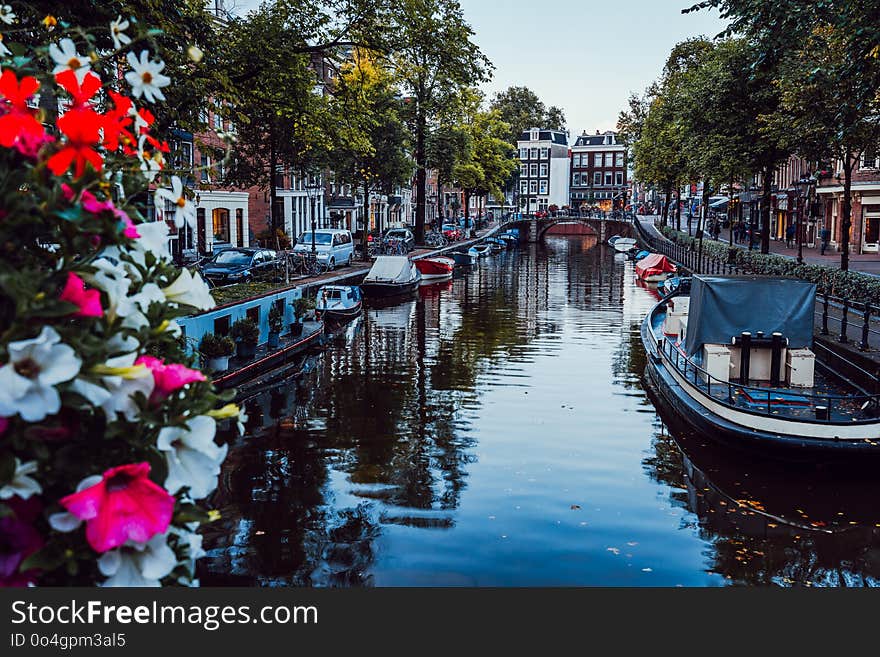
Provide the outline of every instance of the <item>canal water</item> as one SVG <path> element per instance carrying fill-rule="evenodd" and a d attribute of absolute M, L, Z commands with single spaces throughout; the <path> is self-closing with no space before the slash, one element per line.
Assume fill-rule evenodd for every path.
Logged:
<path fill-rule="evenodd" d="M 247 435 L 233 441 L 213 502 L 223 515 L 204 534 L 208 555 L 200 564 L 202 585 L 289 586 L 716 586 L 743 584 L 866 586 L 880 582 L 880 487 L 873 472 L 854 473 L 816 467 L 792 468 L 725 451 L 675 425 L 674 418 L 657 412 L 641 380 L 646 360 L 638 332 L 641 320 L 657 299 L 656 291 L 636 285 L 631 264 L 591 237 L 558 237 L 489 257 L 451 282 L 423 288 L 415 298 L 393 306 L 372 308 L 306 361 L 301 374 L 246 397 Z"/>

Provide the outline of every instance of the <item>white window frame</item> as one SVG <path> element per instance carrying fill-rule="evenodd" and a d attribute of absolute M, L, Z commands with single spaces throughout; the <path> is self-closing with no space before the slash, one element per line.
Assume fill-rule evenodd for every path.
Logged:
<path fill-rule="evenodd" d="M 623 179 L 623 173 L 621 172 L 615 172 L 615 185 L 617 186 L 621 186 L 624 184 Z"/>
<path fill-rule="evenodd" d="M 528 185 L 529 187 L 528 181 L 524 180 L 522 180 L 520 186 L 520 192 L 523 196 L 524 195 L 528 194 Z"/>
<path fill-rule="evenodd" d="M 529 149 L 529 159 L 534 160 L 538 159 L 538 149 L 535 147 Z"/>
<path fill-rule="evenodd" d="M 549 148 L 543 146 L 540 150 L 540 159 L 548 159 L 549 157 Z"/>
<path fill-rule="evenodd" d="M 540 183 L 540 189 L 539 193 L 542 195 L 547 195 L 549 192 L 549 181 L 547 180 L 541 180 Z"/>
<path fill-rule="evenodd" d="M 593 185 L 596 186 L 602 186 L 602 172 L 600 171 L 595 171 L 593 174 Z"/>
<path fill-rule="evenodd" d="M 519 151 L 521 160 L 525 160 L 528 159 L 528 148 L 520 148 Z"/>
<path fill-rule="evenodd" d="M 541 177 L 546 177 L 548 176 L 549 168 L 547 163 L 542 163 L 540 164 L 539 175 Z"/>
<path fill-rule="evenodd" d="M 538 176 L 538 164 L 534 163 L 533 162 L 530 166 L 530 171 L 529 175 L 534 178 Z"/>
<path fill-rule="evenodd" d="M 605 166 L 610 168 L 614 166 L 613 161 L 615 156 L 611 153 L 606 153 L 605 156 Z"/>
<path fill-rule="evenodd" d="M 613 176 L 612 172 L 608 171 L 606 171 L 604 175 L 605 186 L 609 186 L 613 185 Z"/>
<path fill-rule="evenodd" d="M 529 193 L 532 194 L 537 194 L 537 188 L 538 190 L 537 181 L 532 179 L 529 183 Z"/>
<path fill-rule="evenodd" d="M 594 156 L 594 166 L 599 167 L 603 166 L 602 165 L 603 159 L 602 161 L 603 156 L 602 153 L 596 153 Z"/>
<path fill-rule="evenodd" d="M 529 165 L 524 163 L 523 163 L 520 170 L 522 178 L 523 177 L 528 177 L 528 173 Z"/>
<path fill-rule="evenodd" d="M 622 153 L 616 153 L 615 156 L 615 166 L 618 167 L 622 168 L 624 165 L 624 154 Z"/>

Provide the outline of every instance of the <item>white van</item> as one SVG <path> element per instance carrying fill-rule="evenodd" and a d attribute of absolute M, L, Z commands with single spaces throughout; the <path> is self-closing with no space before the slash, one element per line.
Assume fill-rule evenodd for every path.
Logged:
<path fill-rule="evenodd" d="M 318 260 L 326 264 L 331 270 L 342 265 L 351 265 L 354 258 L 354 246 L 351 231 L 340 229 L 316 229 L 314 233 L 314 245 Z M 310 252 L 312 248 L 312 231 L 307 231 L 300 235 L 294 248 L 294 252 Z"/>

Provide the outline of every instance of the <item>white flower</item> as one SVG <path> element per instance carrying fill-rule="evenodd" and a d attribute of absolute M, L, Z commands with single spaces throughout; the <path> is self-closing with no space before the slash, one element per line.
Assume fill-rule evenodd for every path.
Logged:
<path fill-rule="evenodd" d="M 0 416 L 6 417 L 18 414 L 26 421 L 35 422 L 58 412 L 61 406 L 60 396 L 54 385 L 73 379 L 78 374 L 81 362 L 71 347 L 61 343 L 61 337 L 52 327 L 44 326 L 37 338 L 13 342 L 8 345 L 9 362 L 0 368 Z"/>
<path fill-rule="evenodd" d="M 240 412 L 237 421 L 237 427 L 239 435 L 243 436 L 246 430 L 246 426 L 245 426 L 249 419 L 245 409 L 244 405 L 241 405 Z"/>
<path fill-rule="evenodd" d="M 68 69 L 75 71 L 80 84 L 84 79 L 86 74 L 90 69 L 90 63 L 87 57 L 78 54 L 75 43 L 69 38 L 65 38 L 61 40 L 59 45 L 54 44 L 50 44 L 49 49 L 49 53 L 56 66 L 53 70 L 53 76 Z"/>
<path fill-rule="evenodd" d="M 182 305 L 187 305 L 202 310 L 212 309 L 216 304 L 210 293 L 210 289 L 198 273 L 192 274 L 184 267 L 175 281 L 163 290 L 165 296 L 168 301 Z"/>
<path fill-rule="evenodd" d="M 137 420 L 139 410 L 133 396 L 139 392 L 149 399 L 154 387 L 154 379 L 149 369 L 144 366 L 135 366 L 136 352 L 117 357 L 108 359 L 102 367 L 96 369 L 96 378 L 100 383 L 80 377 L 71 386 L 72 390 L 87 398 L 92 404 L 101 408 L 109 421 L 116 420 L 116 413 L 122 413 L 129 421 Z"/>
<path fill-rule="evenodd" d="M 181 179 L 177 176 L 172 176 L 171 183 L 171 190 L 161 187 L 156 190 L 155 195 L 157 207 L 165 207 L 158 201 L 165 200 L 176 206 L 175 217 L 175 225 L 179 228 L 183 226 L 185 220 L 194 231 L 196 228 L 196 207 L 185 196 Z"/>
<path fill-rule="evenodd" d="M 137 259 L 137 254 L 144 254 L 148 252 L 152 253 L 159 261 L 166 262 L 170 262 L 172 258 L 168 248 L 169 229 L 167 224 L 162 221 L 157 221 L 138 224 L 138 231 L 141 237 L 134 241 L 133 247 L 130 251 L 133 257 Z"/>
<path fill-rule="evenodd" d="M 160 430 L 157 442 L 158 449 L 165 452 L 168 465 L 168 475 L 165 481 L 165 488 L 173 494 L 186 485 L 190 488 L 189 494 L 192 499 L 197 500 L 208 496 L 216 487 L 221 464 L 226 456 L 228 445 L 218 446 L 214 441 L 216 430 L 216 420 L 205 415 L 192 418 L 184 427 L 166 427 Z"/>
<path fill-rule="evenodd" d="M 106 587 L 160 587 L 160 579 L 170 574 L 177 564 L 177 558 L 174 552 L 167 544 L 168 533 L 155 535 L 147 544 L 132 543 L 105 553 L 98 559 L 98 566 L 101 573 L 109 578 L 100 585 Z"/>
<path fill-rule="evenodd" d="M 127 55 L 127 61 L 133 70 L 126 73 L 125 78 L 132 88 L 132 93 L 136 99 L 142 96 L 149 102 L 164 101 L 165 97 L 160 89 L 170 84 L 171 79 L 160 73 L 165 65 L 162 61 L 152 61 L 148 59 L 149 55 L 148 51 L 142 50 L 138 59 L 133 52 Z"/>
<path fill-rule="evenodd" d="M 63 533 L 67 533 L 76 530 L 82 522 L 80 518 L 66 511 L 55 513 L 50 515 L 48 519 L 49 525 L 55 530 Z M 102 475 L 96 474 L 87 477 L 80 481 L 76 488 L 76 492 L 80 492 L 101 482 L 103 479 Z"/>
<path fill-rule="evenodd" d="M 160 288 L 154 283 L 148 283 L 137 293 L 121 301 L 116 311 L 118 315 L 125 318 L 121 326 L 137 330 L 150 325 L 146 315 L 153 303 L 164 304 L 165 296 Z"/>
<path fill-rule="evenodd" d="M 5 4 L 0 7 L 0 21 L 8 25 L 13 24 L 16 18 L 16 15 L 13 11 L 11 5 Z"/>
<path fill-rule="evenodd" d="M 114 45 L 117 50 L 121 49 L 123 46 L 131 43 L 131 38 L 127 36 L 124 32 L 130 25 L 128 20 L 123 20 L 120 15 L 116 19 L 110 22 L 110 30 Z"/>
<path fill-rule="evenodd" d="M 16 495 L 26 500 L 33 495 L 42 493 L 41 485 L 35 480 L 29 476 L 37 471 L 37 461 L 31 461 L 22 464 L 18 458 L 15 458 L 15 469 L 12 481 L 0 489 L 0 499 L 9 499 Z"/>
<path fill-rule="evenodd" d="M 0 56 L 11 56 L 12 54 L 3 42 L 3 38 L 1 34 L 0 37 Z"/>
<path fill-rule="evenodd" d="M 188 528 L 189 526 L 192 531 L 175 527 L 171 527 L 169 532 L 178 536 L 178 545 L 185 546 L 188 551 L 187 559 L 182 563 L 186 566 L 190 576 L 189 578 L 182 577 L 177 581 L 181 584 L 190 584 L 194 586 L 198 585 L 197 580 L 193 580 L 195 573 L 196 561 L 207 554 L 202 546 L 203 542 L 202 536 L 194 531 L 198 526 L 198 523 L 189 523 Z"/>

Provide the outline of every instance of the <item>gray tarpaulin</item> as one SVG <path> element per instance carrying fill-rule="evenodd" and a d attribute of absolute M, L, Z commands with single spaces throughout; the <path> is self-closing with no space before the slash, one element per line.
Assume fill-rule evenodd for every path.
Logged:
<path fill-rule="evenodd" d="M 733 337 L 747 330 L 754 335 L 760 330 L 767 336 L 778 331 L 787 339 L 789 348 L 812 347 L 816 284 L 792 278 L 749 276 L 728 277 L 712 276 L 694 276 L 691 285 L 685 348 L 688 355 L 698 354 L 706 343 L 730 344 Z"/>

